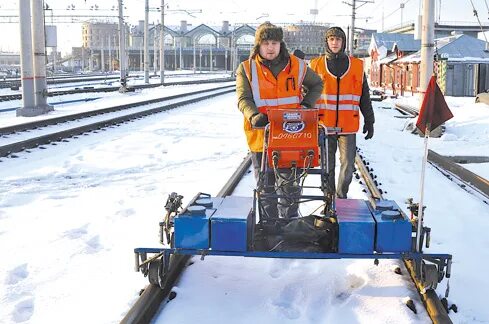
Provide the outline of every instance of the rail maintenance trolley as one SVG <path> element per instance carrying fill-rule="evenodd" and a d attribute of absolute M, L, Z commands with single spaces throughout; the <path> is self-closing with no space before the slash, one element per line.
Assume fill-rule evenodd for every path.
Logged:
<path fill-rule="evenodd" d="M 269 123 L 264 131 L 265 135 L 262 165 L 257 184 L 252 197 L 229 196 L 216 198 L 200 192 L 182 209 L 182 196 L 172 192 L 165 205 L 166 215 L 160 225 L 160 240 L 164 247 L 135 249 L 135 270 L 149 277 L 150 283 L 164 287 L 167 275 L 172 268 L 173 258 L 180 255 L 199 255 L 203 259 L 206 255 L 304 259 L 373 259 L 377 265 L 379 259 L 393 259 L 410 260 L 414 266 L 416 280 L 427 290 L 434 289 L 445 277 L 449 278 L 452 259 L 451 254 L 428 254 L 421 251 L 424 244 L 428 247 L 431 229 L 423 227 L 418 232 L 417 210 L 409 218 L 393 200 L 335 199 L 334 192 L 328 188 L 327 140 L 329 135 L 338 133 L 339 129 L 325 127 L 319 122 L 317 109 L 276 109 L 268 111 Z M 287 219 L 268 216 L 264 203 L 277 198 L 280 204 L 318 204 L 317 214 Z M 314 190 L 319 194 L 311 195 L 274 188 L 275 183 L 267 183 L 266 174 L 272 173 L 277 177 L 285 177 L 281 169 L 289 169 L 288 178 L 282 178 L 282 183 L 294 181 L 308 191 Z M 304 186 L 304 180 L 308 175 L 319 176 L 319 186 Z"/>

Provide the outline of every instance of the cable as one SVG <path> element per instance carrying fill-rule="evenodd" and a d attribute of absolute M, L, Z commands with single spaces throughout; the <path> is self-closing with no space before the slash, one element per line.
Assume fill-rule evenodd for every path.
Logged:
<path fill-rule="evenodd" d="M 399 7 L 393 11 L 386 16 L 385 16 L 382 18 L 376 20 L 370 23 L 372 23 L 373 24 L 382 20 L 383 18 L 384 20 L 388 18 L 398 11 L 402 9 Z M 404 5 L 408 3 L 411 0 L 406 0 L 404 3 Z"/>
<path fill-rule="evenodd" d="M 481 31 L 483 35 L 486 42 L 487 43 L 488 41 L 485 33 L 484 32 L 481 22 L 479 18 L 477 10 L 476 10 L 472 0 L 469 0 L 472 6 L 473 10 L 474 17 L 475 15 L 476 17 L 478 22 L 481 29 Z M 487 6 L 487 3 L 486 4 Z"/>

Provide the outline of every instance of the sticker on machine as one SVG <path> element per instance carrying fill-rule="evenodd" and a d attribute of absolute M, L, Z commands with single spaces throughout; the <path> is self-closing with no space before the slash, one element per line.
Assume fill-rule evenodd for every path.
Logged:
<path fill-rule="evenodd" d="M 287 121 L 283 123 L 283 130 L 288 133 L 298 133 L 304 130 L 305 126 L 305 123 L 301 121 L 299 122 L 287 122 Z"/>
<path fill-rule="evenodd" d="M 283 120 L 286 121 L 301 121 L 302 119 L 301 113 L 299 112 L 287 112 L 283 113 Z"/>

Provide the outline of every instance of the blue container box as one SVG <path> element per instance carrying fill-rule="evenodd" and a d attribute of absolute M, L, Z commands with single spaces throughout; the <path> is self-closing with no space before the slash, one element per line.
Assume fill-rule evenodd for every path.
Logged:
<path fill-rule="evenodd" d="M 339 230 L 338 253 L 355 254 L 372 254 L 374 250 L 375 222 L 366 201 L 357 199 L 336 199 L 336 207 Z"/>
<path fill-rule="evenodd" d="M 240 252 L 247 251 L 248 242 L 248 238 L 251 238 L 251 231 L 253 226 L 252 221 L 251 212 L 253 201 L 253 197 L 244 197 L 230 196 L 225 198 L 214 214 L 211 219 L 211 249 L 219 251 L 238 251 Z"/>
<path fill-rule="evenodd" d="M 387 200 L 377 205 L 373 213 L 373 215 L 376 221 L 377 233 L 375 247 L 376 252 L 409 252 L 412 248 L 412 226 L 409 220 L 404 217 L 395 201 Z"/>
<path fill-rule="evenodd" d="M 208 249 L 210 245 L 210 219 L 223 199 L 221 198 L 202 198 L 197 200 L 193 205 L 187 207 L 184 213 L 177 215 L 174 219 L 174 240 L 175 248 L 186 249 Z"/>

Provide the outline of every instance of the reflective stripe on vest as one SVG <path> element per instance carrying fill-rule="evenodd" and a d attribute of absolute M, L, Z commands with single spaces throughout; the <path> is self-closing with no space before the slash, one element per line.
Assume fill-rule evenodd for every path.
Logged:
<path fill-rule="evenodd" d="M 342 129 L 342 133 L 354 133 L 358 131 L 359 127 L 360 103 L 363 85 L 363 62 L 356 58 L 348 57 L 349 62 L 348 68 L 339 78 L 332 74 L 328 67 L 326 58 L 322 56 L 311 60 L 310 64 L 312 69 L 322 77 L 324 84 L 322 94 L 315 104 L 315 108 L 320 109 L 319 116 L 324 125 L 328 127 L 338 127 Z"/>
<path fill-rule="evenodd" d="M 344 104 L 339 104 L 338 106 L 338 110 L 343 111 L 348 110 L 355 111 L 359 111 L 359 107 L 358 105 Z M 318 104 L 316 103 L 314 108 L 323 109 L 335 111 L 337 110 L 337 106 L 335 102 L 335 104 Z"/>
<path fill-rule="evenodd" d="M 302 98 L 302 85 L 307 69 L 305 62 L 292 55 L 289 60 L 284 69 L 280 71 L 276 77 L 272 76 L 270 71 L 256 59 L 251 59 L 242 63 L 248 80 L 255 105 L 261 113 L 267 113 L 268 109 L 293 108 L 299 108 Z M 253 128 L 249 120 L 244 117 L 244 129 L 247 141 L 250 151 L 255 152 L 262 152 L 264 144 L 264 129 Z"/>
<path fill-rule="evenodd" d="M 345 94 L 337 96 L 337 95 L 331 95 L 321 94 L 320 99 L 327 100 L 331 100 L 336 102 L 337 97 L 341 101 L 346 100 L 357 101 L 359 102 L 361 97 L 362 96 L 350 94 Z"/>
<path fill-rule="evenodd" d="M 265 107 L 277 107 L 283 105 L 300 104 L 301 100 L 301 96 L 294 96 L 286 97 L 271 99 L 262 99 L 260 95 L 259 84 L 259 80 L 257 72 L 256 60 L 250 59 L 251 80 L 250 80 L 253 97 L 255 104 L 258 109 Z M 299 64 L 298 87 L 301 88 L 303 80 L 305 76 L 306 70 L 306 63 L 302 60 L 298 59 Z"/>

